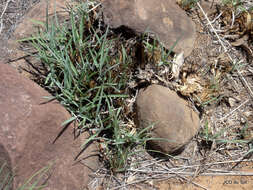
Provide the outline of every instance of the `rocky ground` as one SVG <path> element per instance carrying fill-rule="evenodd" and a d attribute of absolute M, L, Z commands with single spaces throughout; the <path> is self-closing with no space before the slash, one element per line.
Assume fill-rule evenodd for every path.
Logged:
<path fill-rule="evenodd" d="M 0 37 L 0 38 L 5 40 L 10 38 L 17 25 L 21 22 L 21 19 L 24 15 L 29 9 L 33 5 L 39 2 L 39 0 L 14 0 L 16 1 L 10 0 L 2 0 L 0 6 L 1 18 Z"/>
<path fill-rule="evenodd" d="M 94 173 L 95 177 L 91 183 L 94 188 L 99 186 L 103 189 L 121 188 L 126 189 L 178 189 L 251 189 L 253 185 L 251 155 L 252 146 L 253 108 L 252 99 L 253 95 L 252 66 L 252 24 L 247 20 L 253 17 L 246 14 L 242 16 L 231 7 L 223 7 L 218 0 L 218 5 L 205 4 L 197 5 L 193 8 L 183 7 L 189 17 L 195 23 L 196 31 L 196 39 L 190 55 L 184 59 L 184 63 L 180 68 L 178 79 L 157 78 L 150 70 L 144 70 L 145 78 L 149 83 L 159 83 L 175 91 L 191 104 L 188 104 L 200 115 L 201 123 L 199 132 L 186 147 L 182 153 L 171 159 L 159 160 L 146 153 L 131 158 L 131 162 L 140 164 L 131 167 L 125 175 L 120 174 L 116 176 L 109 176 L 105 167 Z M 22 17 L 30 7 L 39 1 L 14 1 L 4 0 L 0 4 L 2 26 L 0 29 L 1 49 L 11 37 L 18 23 L 22 22 Z M 253 7 L 252 1 L 244 1 L 243 8 Z M 1 51 L 2 55 L 7 55 Z"/>

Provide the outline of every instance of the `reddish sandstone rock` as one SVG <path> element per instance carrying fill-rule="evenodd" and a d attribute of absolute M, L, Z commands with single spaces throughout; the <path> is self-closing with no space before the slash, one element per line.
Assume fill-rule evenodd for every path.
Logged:
<path fill-rule="evenodd" d="M 176 3 L 175 0 L 102 0 L 103 4 L 103 11 L 105 18 L 105 22 L 115 29 L 121 26 L 125 26 L 137 32 L 143 33 L 147 31 L 150 31 L 157 35 L 157 36 L 166 47 L 170 49 L 178 39 L 178 42 L 176 46 L 173 50 L 177 53 L 179 53 L 183 51 L 185 56 L 187 56 L 191 53 L 195 39 L 195 24 Z"/>
<path fill-rule="evenodd" d="M 59 21 L 64 20 L 69 13 L 64 9 L 66 3 L 69 3 L 69 0 L 55 0 L 45 1 L 41 1 L 29 10 L 22 20 L 17 26 L 11 38 L 8 42 L 0 41 L 0 45 L 3 47 L 0 47 L 0 61 L 5 63 L 11 60 L 15 60 L 17 61 L 11 62 L 12 66 L 18 69 L 24 75 L 29 76 L 29 73 L 24 73 L 22 69 L 19 69 L 20 67 L 25 68 L 29 68 L 25 60 L 24 61 L 24 56 L 27 55 L 20 47 L 18 40 L 20 40 L 35 35 L 38 30 L 43 28 L 43 25 L 38 24 L 38 21 L 44 23 L 46 22 L 46 10 L 48 5 L 49 22 L 54 21 L 54 17 L 56 14 Z M 34 62 L 33 60 L 29 60 L 30 62 Z"/>
<path fill-rule="evenodd" d="M 64 9 L 66 7 L 65 4 L 71 2 L 68 0 L 50 0 L 48 1 L 42 1 L 30 9 L 28 13 L 25 16 L 25 17 L 15 30 L 14 34 L 14 38 L 19 39 L 21 39 L 29 36 L 37 32 L 38 27 L 39 27 L 43 26 L 35 23 L 38 21 L 45 23 L 46 21 L 46 10 L 48 6 L 48 10 L 49 20 L 53 20 L 55 15 L 57 15 L 57 18 L 61 20 L 65 18 L 69 13 Z"/>
<path fill-rule="evenodd" d="M 193 137 L 197 133 L 200 126 L 199 123 L 199 118 L 197 114 L 188 106 L 186 101 L 182 99 L 174 92 L 165 87 L 157 85 L 151 85 L 145 89 L 140 91 L 137 97 L 137 108 L 138 126 L 142 128 L 148 127 L 154 123 L 154 127 L 150 134 L 154 138 L 161 138 L 165 140 L 154 140 L 149 142 L 149 144 L 153 150 L 160 151 L 167 154 L 173 153 L 177 151 L 186 145 Z"/>
<path fill-rule="evenodd" d="M 12 171 L 15 169 L 14 189 L 15 189 L 38 170 L 48 165 L 48 163 L 54 162 L 47 182 L 48 186 L 45 190 L 66 190 L 83 189 L 87 184 L 89 180 L 88 174 L 92 171 L 91 169 L 97 170 L 98 162 L 98 157 L 91 157 L 81 161 L 84 163 L 77 162 L 81 159 L 95 153 L 95 149 L 94 145 L 90 146 L 80 157 L 77 161 L 74 161 L 75 156 L 79 153 L 81 145 L 85 137 L 74 139 L 72 125 L 68 127 L 55 143 L 52 142 L 62 129 L 61 124 L 70 117 L 67 111 L 56 101 L 43 104 L 46 100 L 42 97 L 50 96 L 50 94 L 33 82 L 24 78 L 8 65 L 0 63 L 0 74 L 1 78 L 0 83 L 0 156 L 0 162 L 7 162 Z"/>

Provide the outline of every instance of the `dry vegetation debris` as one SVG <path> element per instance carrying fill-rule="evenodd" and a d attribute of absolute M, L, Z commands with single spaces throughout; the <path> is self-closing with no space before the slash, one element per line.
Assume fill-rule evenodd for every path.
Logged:
<path fill-rule="evenodd" d="M 143 78 L 149 79 L 149 83 L 159 83 L 176 91 L 192 102 L 192 106 L 201 113 L 202 122 L 201 123 L 202 128 L 198 135 L 187 147 L 183 154 L 172 158 L 164 162 L 150 159 L 147 165 L 141 166 L 132 165 L 128 171 L 127 176 L 117 178 L 116 183 L 121 183 L 120 187 L 124 187 L 138 182 L 147 181 L 146 185 L 152 189 L 151 187 L 155 187 L 151 179 L 176 178 L 187 183 L 193 183 L 200 188 L 207 189 L 199 184 L 194 183 L 192 179 L 199 175 L 217 176 L 219 175 L 252 176 L 253 173 L 240 171 L 241 167 L 245 166 L 244 162 L 251 162 L 253 125 L 252 115 L 253 115 L 252 91 L 253 87 L 252 72 L 252 52 L 253 48 L 252 39 L 252 13 L 253 1 L 241 1 L 236 4 L 232 4 L 234 1 L 214 3 L 211 10 L 204 10 L 200 3 L 187 8 L 188 14 L 196 22 L 198 33 L 197 40 L 195 44 L 195 48 L 190 56 L 183 60 L 183 64 L 175 57 L 171 64 L 180 63 L 173 74 L 173 67 L 166 67 L 159 71 L 149 70 L 150 66 L 146 65 L 146 69 L 141 71 Z M 180 70 L 179 78 L 172 76 L 177 75 L 178 69 Z M 146 159 L 140 156 L 139 162 Z M 166 71 L 164 76 L 162 71 Z"/>
<path fill-rule="evenodd" d="M 22 17 L 32 5 L 33 5 L 40 1 L 38 0 L 2 0 L 0 3 L 0 38 L 5 40 L 11 37 L 12 32 L 14 31 L 17 25 Z"/>

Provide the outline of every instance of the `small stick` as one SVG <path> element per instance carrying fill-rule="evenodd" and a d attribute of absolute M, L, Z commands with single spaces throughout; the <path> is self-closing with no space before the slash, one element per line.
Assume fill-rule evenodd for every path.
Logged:
<path fill-rule="evenodd" d="M 2 13 L 0 17 L 0 34 L 1 34 L 3 27 L 3 15 L 4 15 L 11 0 L 8 0 L 6 3 L 6 4 Z"/>
<path fill-rule="evenodd" d="M 93 7 L 93 8 L 88 11 L 88 13 L 94 10 L 103 3 L 98 3 L 98 4 Z"/>
<path fill-rule="evenodd" d="M 221 12 L 218 16 L 211 21 L 209 22 L 212 23 L 213 23 L 222 16 L 223 12 Z"/>
<path fill-rule="evenodd" d="M 227 51 L 227 49 L 222 41 L 220 37 L 217 33 L 215 28 L 213 26 L 208 17 L 199 3 L 198 1 L 197 4 L 203 14 L 208 22 L 208 23 L 212 29 L 212 30 L 215 34 L 216 35 L 218 40 L 222 46 L 226 53 Z"/>
<path fill-rule="evenodd" d="M 236 108 L 227 114 L 223 117 L 218 120 L 220 121 L 226 119 L 228 117 L 233 113 L 239 109 L 247 103 L 248 103 L 249 100 L 244 101 L 241 105 L 240 105 Z"/>
<path fill-rule="evenodd" d="M 234 24 L 235 20 L 234 10 L 233 12 L 232 10 L 232 22 L 230 28 L 232 28 Z"/>

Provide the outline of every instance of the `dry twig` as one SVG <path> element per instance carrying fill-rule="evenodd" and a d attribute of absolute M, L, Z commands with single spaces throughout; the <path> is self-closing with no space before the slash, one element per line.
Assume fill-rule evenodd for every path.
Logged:
<path fill-rule="evenodd" d="M 232 114 L 243 106 L 250 101 L 249 100 L 249 99 L 245 101 L 237 107 L 223 117 L 219 119 L 220 121 L 225 119 L 231 115 Z"/>
<path fill-rule="evenodd" d="M 3 17 L 11 0 L 7 0 L 7 1 L 4 8 L 2 13 L 0 17 L 0 34 L 1 34 L 3 27 Z"/>

